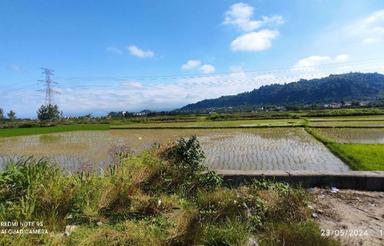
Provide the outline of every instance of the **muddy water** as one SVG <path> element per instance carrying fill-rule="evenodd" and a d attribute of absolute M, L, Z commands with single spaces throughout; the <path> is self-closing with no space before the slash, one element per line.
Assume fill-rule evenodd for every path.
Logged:
<path fill-rule="evenodd" d="M 321 134 L 321 135 L 331 139 L 333 139 L 337 142 L 342 143 L 352 143 L 373 144 L 384 144 L 384 129 L 378 128 L 352 128 L 354 129 L 348 128 L 319 128 L 315 130 Z"/>
<path fill-rule="evenodd" d="M 205 165 L 214 169 L 265 170 L 309 170 L 318 171 L 322 170 L 340 172 L 350 170 L 347 166 L 332 154 L 320 143 L 315 140 L 301 128 L 274 128 L 272 129 L 262 129 L 192 130 L 171 130 L 167 129 L 161 130 L 121 130 L 99 131 L 70 132 L 53 134 L 6 138 L 0 139 L 0 165 L 4 166 L 8 159 L 31 155 L 48 157 L 63 167 L 70 170 L 76 170 L 85 166 L 91 166 L 95 168 L 104 168 L 112 161 L 113 157 L 111 153 L 117 149 L 123 149 L 137 153 L 149 148 L 156 143 L 163 144 L 183 136 L 187 137 L 193 135 L 198 136 L 206 156 Z"/>

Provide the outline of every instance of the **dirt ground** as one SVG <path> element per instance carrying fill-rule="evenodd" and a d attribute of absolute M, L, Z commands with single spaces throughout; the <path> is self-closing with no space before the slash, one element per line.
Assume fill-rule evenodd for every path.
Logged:
<path fill-rule="evenodd" d="M 330 235 L 340 240 L 343 245 L 384 245 L 384 192 L 370 192 L 350 190 L 326 189 L 321 189 L 315 188 L 308 190 L 314 195 L 315 201 L 308 206 L 312 209 L 312 217 L 319 222 L 322 230 L 322 234 L 326 236 Z"/>

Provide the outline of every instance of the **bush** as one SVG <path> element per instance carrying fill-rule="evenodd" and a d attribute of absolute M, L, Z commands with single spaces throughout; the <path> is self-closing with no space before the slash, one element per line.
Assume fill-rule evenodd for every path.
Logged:
<path fill-rule="evenodd" d="M 205 189 L 210 190 L 221 185 L 222 183 L 222 178 L 212 171 L 207 171 L 206 167 L 202 165 L 202 161 L 204 160 L 205 156 L 196 136 L 194 136 L 188 139 L 182 138 L 175 143 L 164 150 L 160 150 L 159 153 L 160 158 L 166 161 L 167 165 L 161 174 L 160 180 L 163 182 L 160 184 L 161 188 L 157 186 L 156 189 L 160 189 L 178 193 L 185 197 L 195 197 L 199 189 Z"/>
<path fill-rule="evenodd" d="M 196 136 L 192 136 L 192 137 L 188 139 L 182 138 L 173 146 L 169 148 L 163 153 L 163 157 L 167 160 L 171 161 L 173 165 L 177 166 L 181 171 L 185 171 L 187 175 L 193 175 L 197 172 L 201 171 L 204 168 L 201 164 L 205 157 L 204 153 L 201 148 Z"/>

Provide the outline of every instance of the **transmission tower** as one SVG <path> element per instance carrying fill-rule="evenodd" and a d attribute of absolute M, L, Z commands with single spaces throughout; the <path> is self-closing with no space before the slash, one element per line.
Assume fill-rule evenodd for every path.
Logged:
<path fill-rule="evenodd" d="M 52 105 L 53 101 L 53 94 L 59 94 L 59 92 L 53 89 L 53 84 L 57 84 L 57 82 L 53 81 L 51 77 L 52 76 L 54 75 L 53 70 L 48 68 L 41 68 L 44 76 L 45 77 L 44 80 L 38 80 L 41 82 L 45 84 L 45 89 L 39 91 L 44 91 L 45 93 L 45 104 L 48 105 Z"/>

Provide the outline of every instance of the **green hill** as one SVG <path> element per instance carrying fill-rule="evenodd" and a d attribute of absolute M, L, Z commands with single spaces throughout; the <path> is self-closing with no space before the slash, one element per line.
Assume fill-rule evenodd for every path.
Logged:
<path fill-rule="evenodd" d="M 318 104 L 356 100 L 375 100 L 383 97 L 384 87 L 384 75 L 377 73 L 346 73 L 348 74 L 332 75 L 318 79 L 306 80 L 302 80 L 295 82 L 283 84 L 274 84 L 260 87 L 251 91 L 229 96 L 225 96 L 215 99 L 208 99 L 182 107 L 179 111 L 196 111 L 220 108 L 233 108 L 245 106 L 282 106 L 299 105 Z"/>

